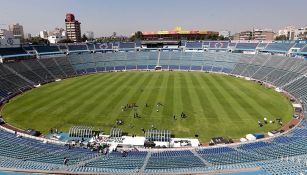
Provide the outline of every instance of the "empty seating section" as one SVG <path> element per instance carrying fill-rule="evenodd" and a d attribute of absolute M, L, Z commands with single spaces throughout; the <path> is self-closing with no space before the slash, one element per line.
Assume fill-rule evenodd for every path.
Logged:
<path fill-rule="evenodd" d="M 236 145 L 207 148 L 200 148 L 188 150 L 165 150 L 131 151 L 125 156 L 119 152 L 113 152 L 107 155 L 103 155 L 89 150 L 76 148 L 70 149 L 61 145 L 46 144 L 32 139 L 17 137 L 13 134 L 0 130 L 0 168 L 9 168 L 33 170 L 63 171 L 77 174 L 86 173 L 132 174 L 141 173 L 147 174 L 176 173 L 198 173 L 209 174 L 216 171 L 243 168 L 260 168 L 265 172 L 275 174 L 286 172 L 291 175 L 301 173 L 306 164 L 296 161 L 290 161 L 285 159 L 307 158 L 307 121 L 305 120 L 286 134 L 271 139 Z M 158 65 L 165 69 L 172 69 L 222 72 L 249 77 L 268 82 L 285 90 L 301 100 L 306 108 L 307 98 L 307 61 L 300 59 L 295 59 L 272 55 L 248 55 L 236 53 L 219 52 L 215 53 L 207 52 L 176 52 L 172 51 L 154 52 L 150 51 L 134 52 L 106 52 L 102 51 L 114 46 L 108 44 L 102 47 L 98 44 L 81 45 L 66 45 L 70 51 L 87 50 L 101 50 L 101 52 L 93 53 L 71 54 L 67 56 L 21 60 L 13 62 L 5 62 L 0 64 L 0 103 L 18 93 L 39 83 L 44 83 L 58 79 L 84 74 L 118 70 L 141 70 L 154 69 Z M 244 45 L 237 43 L 233 47 L 240 49 L 248 49 L 266 47 L 251 43 Z M 285 50 L 287 46 L 279 43 L 271 45 L 270 49 Z M 224 48 L 220 42 L 208 42 L 209 48 Z M 41 47 L 35 49 L 41 53 L 47 53 L 53 49 Z M 123 44 L 118 42 L 118 48 L 129 49 L 136 47 Z M 197 48 L 205 42 L 201 42 L 187 47 L 192 49 Z M 69 158 L 68 166 L 63 165 L 63 157 Z M 223 42 L 227 47 L 229 42 Z M 185 46 L 190 45 L 186 41 Z"/>
<path fill-rule="evenodd" d="M 261 68 L 256 71 L 254 75 L 252 75 L 252 78 L 259 80 L 263 80 L 264 77 L 271 73 L 274 69 L 275 68 L 270 67 L 266 67 L 262 66 Z"/>
<path fill-rule="evenodd" d="M 15 93 L 19 92 L 22 88 L 30 87 L 32 85 L 26 81 L 19 76 L 17 75 L 13 72 L 6 68 L 4 65 L 0 64 L 0 76 L 1 80 L 0 83 L 1 89 L 5 90 L 9 92 Z"/>
<path fill-rule="evenodd" d="M 95 46 L 95 50 L 111 50 L 113 47 L 112 43 L 95 43 L 94 46 Z"/>
<path fill-rule="evenodd" d="M 53 58 L 44 58 L 39 60 L 38 61 L 42 64 L 43 64 L 54 77 L 60 79 L 66 77 L 66 75 L 63 71 L 55 62 Z"/>
<path fill-rule="evenodd" d="M 218 148 L 203 149 L 198 150 L 198 153 L 202 155 L 209 154 L 215 154 L 226 153 L 236 151 L 235 149 L 228 147 L 216 147 Z"/>
<path fill-rule="evenodd" d="M 35 50 L 40 54 L 50 54 L 61 53 L 58 46 L 34 46 Z"/>
<path fill-rule="evenodd" d="M 69 56 L 72 64 L 78 74 L 91 73 L 97 72 L 96 67 L 96 63 L 93 55 L 91 54 L 82 54 L 80 55 L 71 55 Z"/>
<path fill-rule="evenodd" d="M 92 43 L 87 43 L 88 50 L 92 50 L 91 51 L 95 50 L 95 45 Z"/>
<path fill-rule="evenodd" d="M 256 48 L 257 49 L 263 49 L 269 44 L 267 43 L 259 43 Z"/>
<path fill-rule="evenodd" d="M 67 57 L 62 57 L 60 58 L 53 58 L 53 59 L 57 65 L 61 68 L 67 77 L 75 76 L 76 74 L 76 73 L 69 60 Z"/>
<path fill-rule="evenodd" d="M 32 71 L 42 79 L 42 82 L 48 82 L 53 80 L 56 78 L 50 73 L 48 73 L 50 72 L 37 61 L 39 60 L 34 59 L 32 60 L 23 61 L 20 63 L 23 63 L 26 67 Z"/>
<path fill-rule="evenodd" d="M 239 149 L 246 150 L 255 149 L 264 147 L 273 145 L 267 142 L 262 142 L 260 141 L 258 142 L 246 144 L 244 144 L 238 147 Z"/>
<path fill-rule="evenodd" d="M 85 164 L 84 166 L 80 167 L 73 171 L 87 171 L 91 169 L 92 169 L 96 172 L 101 172 L 116 173 L 114 172 L 121 173 L 135 173 L 139 171 L 143 165 L 144 164 L 144 160 L 147 154 L 147 152 L 129 152 L 127 156 L 123 157 L 121 153 L 118 152 L 114 152 L 106 156 L 101 156 L 95 160 Z"/>
<path fill-rule="evenodd" d="M 175 170 L 188 171 L 192 171 L 193 169 L 194 168 L 205 167 L 205 165 L 199 158 L 194 155 L 191 151 L 187 150 L 188 151 L 165 151 L 156 153 L 152 153 L 150 157 L 146 166 L 145 172 L 152 173 L 152 172 L 156 172 L 157 174 L 157 170 L 161 172 L 170 172 L 170 173 Z"/>
<path fill-rule="evenodd" d="M 31 46 L 22 46 L 23 49 L 27 52 L 34 51 L 35 49 Z"/>
<path fill-rule="evenodd" d="M 135 49 L 136 45 L 134 42 L 120 42 L 119 45 L 119 49 Z"/>
<path fill-rule="evenodd" d="M 68 49 L 66 45 L 62 44 L 63 45 L 59 45 L 59 49 L 62 50 L 67 50 Z"/>
<path fill-rule="evenodd" d="M 307 53 L 307 43 L 306 46 L 303 48 L 301 50 L 302 53 Z"/>
<path fill-rule="evenodd" d="M 185 47 L 188 49 L 202 49 L 203 45 L 202 41 L 195 41 L 191 42 L 187 42 L 185 43 Z"/>
<path fill-rule="evenodd" d="M 238 50 L 255 50 L 258 45 L 258 43 L 237 43 L 236 48 Z"/>
<path fill-rule="evenodd" d="M 228 48 L 234 49 L 236 47 L 237 43 L 229 43 Z"/>
<path fill-rule="evenodd" d="M 214 41 L 210 42 L 209 47 L 211 49 L 227 49 L 228 48 L 228 44 L 230 43 L 226 42 L 222 42 L 224 41 L 218 42 L 212 42 Z"/>
<path fill-rule="evenodd" d="M 85 52 L 89 51 L 89 50 L 86 44 L 69 44 L 70 45 L 67 45 L 68 50 L 70 51 L 68 52 Z"/>
<path fill-rule="evenodd" d="M 242 163 L 255 162 L 260 161 L 266 159 L 261 155 L 256 155 L 250 154 L 247 152 L 243 152 L 235 150 L 235 151 L 222 152 L 216 153 L 209 153 L 203 154 L 200 152 L 197 153 L 201 155 L 200 156 L 208 162 L 213 165 L 220 165 L 235 164 Z"/>
<path fill-rule="evenodd" d="M 42 77 L 39 75 L 33 72 L 30 67 L 29 67 L 23 63 L 25 61 L 20 61 L 18 62 L 13 62 L 5 64 L 5 65 L 9 67 L 23 76 L 27 79 L 35 83 L 36 84 L 43 83 L 45 82 L 44 77 Z"/>
<path fill-rule="evenodd" d="M 65 157 L 69 158 L 69 165 L 77 164 L 79 161 L 90 159 L 98 155 L 88 150 L 83 150 L 78 148 L 74 149 L 69 149 L 66 147 L 58 145 L 48 144 L 41 143 L 31 139 L 23 138 L 19 138 L 12 134 L 0 130 L 1 141 L 0 144 L 1 148 L 0 150 L 1 156 L 5 156 L 5 157 L 19 160 L 23 160 L 25 162 L 29 162 L 45 163 L 62 166 L 63 162 L 63 158 Z"/>
<path fill-rule="evenodd" d="M 14 57 L 23 56 L 31 55 L 27 53 L 23 48 L 19 47 L 15 48 L 0 48 L 0 56 L 4 58 Z"/>
<path fill-rule="evenodd" d="M 298 43 L 294 45 L 293 48 L 297 48 L 301 49 L 305 47 L 307 45 L 304 43 Z"/>
<path fill-rule="evenodd" d="M 285 53 L 289 51 L 291 47 L 295 46 L 294 45 L 293 43 L 269 43 L 264 50 L 265 51 L 272 52 L 276 52 Z"/>

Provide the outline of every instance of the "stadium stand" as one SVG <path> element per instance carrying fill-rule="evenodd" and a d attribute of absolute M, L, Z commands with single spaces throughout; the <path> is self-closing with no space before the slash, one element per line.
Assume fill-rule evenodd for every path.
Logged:
<path fill-rule="evenodd" d="M 107 50 L 112 50 L 113 48 L 113 47 L 112 43 L 96 43 L 94 44 L 95 48 L 96 51 Z"/>
<path fill-rule="evenodd" d="M 89 52 L 89 50 L 86 44 L 68 44 L 67 47 L 69 52 L 71 53 L 78 52 L 76 53 L 85 52 Z"/>
<path fill-rule="evenodd" d="M 292 47 L 296 44 L 293 43 L 269 43 L 265 48 L 263 51 L 268 52 L 276 53 L 274 52 L 281 53 L 287 53 L 290 49 Z"/>
<path fill-rule="evenodd" d="M 122 156 L 121 152 L 115 152 L 105 155 L 86 149 L 74 148 L 70 149 L 62 145 L 50 144 L 24 137 L 18 137 L 14 134 L 0 129 L 0 169 L 7 169 L 47 173 L 45 172 L 70 173 L 76 174 L 81 173 L 94 174 L 92 173 L 127 174 L 170 174 L 199 173 L 208 174 L 216 172 L 222 173 L 231 170 L 239 170 L 251 168 L 257 168 L 268 174 L 298 174 L 306 172 L 307 146 L 307 122 L 305 118 L 303 121 L 287 133 L 270 139 L 243 144 L 226 145 L 210 148 L 201 147 L 187 150 L 156 150 L 134 151 L 128 152 L 127 156 Z M 223 72 L 247 77 L 268 82 L 287 91 L 300 100 L 307 109 L 307 61 L 302 59 L 295 59 L 282 56 L 270 55 L 247 55 L 236 53 L 216 52 L 218 53 L 203 52 L 199 53 L 183 52 L 142 52 L 87 53 L 76 54 L 60 57 L 37 59 L 26 59 L 0 63 L 0 103 L 14 95 L 31 88 L 38 83 L 44 83 L 58 79 L 91 73 L 117 70 L 142 69 L 140 70 L 154 69 L 158 62 L 163 69 L 173 69 L 203 71 Z M 273 43 L 267 45 L 265 50 L 283 52 L 290 49 L 294 44 L 287 44 Z M 70 51 L 85 51 L 100 48 L 100 44 L 90 45 L 79 44 L 67 46 Z M 27 52 L 23 49 L 0 49 L 0 54 L 11 56 L 21 55 Z M 242 45 L 238 43 L 234 47 L 242 49 L 253 49 L 260 48 L 260 44 Z M 219 42 L 210 42 L 210 48 L 227 48 L 228 42 L 223 43 L 227 46 L 219 45 Z M 33 47 L 41 53 L 48 52 L 56 48 Z M 119 43 L 119 48 L 136 48 L 130 44 L 124 46 Z M 63 157 L 69 158 L 68 165 L 63 165 Z"/>
<path fill-rule="evenodd" d="M 52 54 L 57 54 L 61 53 L 58 46 L 34 46 L 35 50 L 37 51 L 39 55 Z"/>
<path fill-rule="evenodd" d="M 126 50 L 135 49 L 136 47 L 136 43 L 132 42 L 120 42 L 118 46 L 119 49 L 122 50 Z M 115 43 L 114 45 L 116 45 Z"/>
<path fill-rule="evenodd" d="M 190 42 L 186 42 L 185 45 L 186 49 L 202 49 L 203 45 L 202 41 L 188 41 Z"/>
<path fill-rule="evenodd" d="M 88 50 L 94 51 L 95 49 L 95 45 L 92 43 L 88 43 L 86 44 L 88 48 Z"/>
<path fill-rule="evenodd" d="M 237 43 L 236 47 L 235 48 L 236 50 L 249 51 L 254 51 L 258 45 L 258 43 Z"/>
<path fill-rule="evenodd" d="M 218 49 L 223 49 L 224 50 L 228 48 L 228 44 L 230 43 L 223 41 L 220 42 L 216 41 L 211 41 L 209 45 L 209 49 L 215 50 Z"/>
<path fill-rule="evenodd" d="M 0 56 L 3 58 L 17 57 L 24 56 L 31 56 L 32 54 L 27 53 L 23 48 L 19 47 L 13 47 L 11 48 L 0 48 Z"/>
<path fill-rule="evenodd" d="M 307 53 L 307 45 L 301 49 L 301 53 Z"/>

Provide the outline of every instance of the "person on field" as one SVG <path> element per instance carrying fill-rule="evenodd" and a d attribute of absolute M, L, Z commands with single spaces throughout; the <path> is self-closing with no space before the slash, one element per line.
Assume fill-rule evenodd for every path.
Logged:
<path fill-rule="evenodd" d="M 263 125 L 259 119 L 258 122 L 259 127 L 262 127 Z"/>
<path fill-rule="evenodd" d="M 267 123 L 267 119 L 268 118 L 264 117 L 264 123 L 267 124 L 268 122 Z"/>

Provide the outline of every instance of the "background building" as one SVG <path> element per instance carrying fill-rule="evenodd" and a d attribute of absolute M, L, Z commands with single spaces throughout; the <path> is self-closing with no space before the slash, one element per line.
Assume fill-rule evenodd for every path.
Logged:
<path fill-rule="evenodd" d="M 278 36 L 287 36 L 285 37 L 289 40 L 294 40 L 295 34 L 295 27 L 293 26 L 289 26 L 285 27 L 285 28 L 278 31 Z"/>
<path fill-rule="evenodd" d="M 53 43 L 58 43 L 60 41 L 67 39 L 66 35 L 66 31 L 62 28 L 55 28 L 54 30 L 49 32 L 48 36 L 48 40 L 49 42 L 55 44 Z"/>
<path fill-rule="evenodd" d="M 142 32 L 143 36 L 142 37 L 143 40 L 168 40 L 172 41 L 189 40 L 202 40 L 211 39 L 211 37 L 215 36 L 217 40 L 217 36 L 219 35 L 219 32 L 211 31 L 200 31 L 196 30 L 188 31 L 184 30 L 180 27 L 176 27 L 176 29 L 172 31 L 168 31 L 164 30 L 156 32 Z"/>
<path fill-rule="evenodd" d="M 46 30 L 41 31 L 39 33 L 39 37 L 45 39 L 49 38 L 48 37 L 48 31 Z"/>
<path fill-rule="evenodd" d="M 274 40 L 275 34 L 273 31 L 274 30 L 268 29 L 255 29 L 253 32 L 252 36 L 252 40 L 265 41 L 269 41 Z"/>
<path fill-rule="evenodd" d="M 234 40 L 252 40 L 265 41 L 269 41 L 274 40 L 275 34 L 272 29 L 255 29 L 252 31 L 245 31 L 238 33 L 234 34 L 233 39 Z"/>
<path fill-rule="evenodd" d="M 14 38 L 20 39 L 22 40 L 24 39 L 24 35 L 23 26 L 18 23 L 14 24 L 9 25 L 9 32 L 10 30 L 13 34 Z"/>
<path fill-rule="evenodd" d="M 0 29 L 0 39 L 3 39 L 14 38 L 13 32 L 9 31 L 6 29 Z"/>
<path fill-rule="evenodd" d="M 234 40 L 252 40 L 252 31 L 242 31 L 244 32 L 236 33 L 234 34 L 233 39 Z"/>
<path fill-rule="evenodd" d="M 81 30 L 80 25 L 81 23 L 75 19 L 75 18 L 74 14 L 69 13 L 67 14 L 66 15 L 65 23 L 66 29 L 66 33 L 67 39 L 69 39 L 75 42 L 80 42 L 81 40 Z"/>
<path fill-rule="evenodd" d="M 66 36 L 60 35 L 51 35 L 47 37 L 49 38 L 48 39 L 49 43 L 54 44 L 66 39 L 67 39 Z"/>
<path fill-rule="evenodd" d="M 295 32 L 294 40 L 307 40 L 307 27 L 301 27 L 303 28 L 296 29 Z"/>

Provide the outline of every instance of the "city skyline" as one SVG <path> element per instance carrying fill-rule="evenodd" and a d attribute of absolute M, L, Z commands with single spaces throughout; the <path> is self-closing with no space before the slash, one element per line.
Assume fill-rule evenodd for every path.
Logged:
<path fill-rule="evenodd" d="M 139 31 L 148 31 L 171 30 L 178 26 L 188 30 L 211 30 L 216 31 L 229 30 L 233 34 L 240 31 L 249 30 L 253 28 L 269 28 L 275 31 L 290 25 L 301 27 L 305 26 L 304 21 L 305 13 L 304 8 L 307 4 L 307 1 L 301 0 L 295 0 L 290 3 L 285 0 L 274 1 L 260 0 L 256 2 L 243 0 L 217 0 L 213 2 L 205 0 L 192 0 L 188 2 L 181 0 L 174 0 L 166 1 L 158 0 L 154 1 L 142 0 L 125 1 L 115 0 L 98 1 L 98 0 L 83 1 L 79 0 L 72 1 L 48 0 L 44 1 L 34 0 L 21 1 L 14 0 L 2 2 L 3 10 L 0 11 L 1 18 L 0 20 L 1 28 L 7 28 L 8 24 L 19 23 L 24 26 L 24 33 L 38 34 L 42 30 L 52 30 L 56 27 L 65 28 L 65 17 L 66 13 L 74 13 L 76 17 L 81 23 L 82 34 L 89 30 L 95 32 L 95 37 L 108 36 L 115 32 L 119 35 L 124 35 L 129 36 L 132 32 Z"/>

